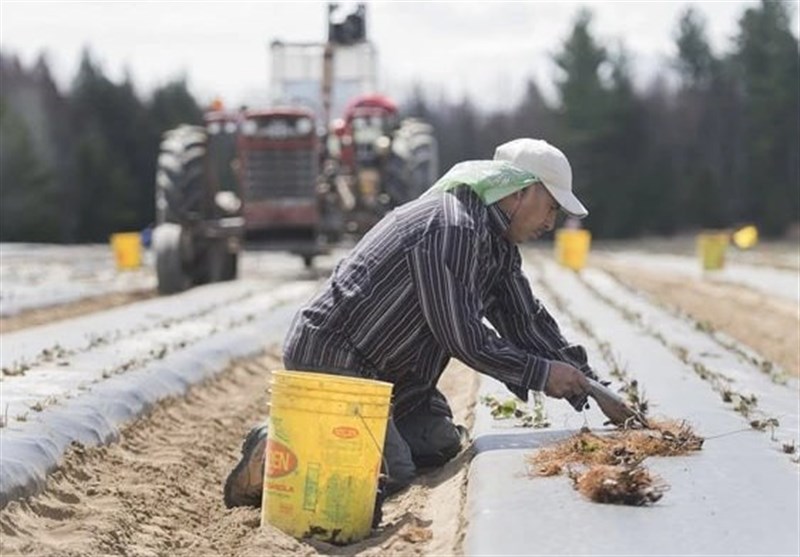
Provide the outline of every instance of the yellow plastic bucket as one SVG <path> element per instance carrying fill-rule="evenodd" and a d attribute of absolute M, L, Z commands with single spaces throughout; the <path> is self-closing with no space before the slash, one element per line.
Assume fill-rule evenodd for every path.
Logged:
<path fill-rule="evenodd" d="M 559 264 L 575 271 L 579 271 L 585 266 L 591 243 L 591 232 L 581 229 L 560 229 L 556 231 L 555 241 L 556 257 Z"/>
<path fill-rule="evenodd" d="M 755 246 L 758 242 L 759 237 L 758 230 L 754 225 L 748 225 L 736 230 L 732 235 L 733 242 L 738 248 L 743 250 L 750 249 Z"/>
<path fill-rule="evenodd" d="M 347 544 L 363 539 L 370 533 L 385 436 L 390 409 L 392 384 L 379 381 L 308 372 L 277 371 L 272 374 L 270 409 L 262 508 L 262 526 L 267 523 L 297 538 L 311 537 L 338 544 Z"/>
<path fill-rule="evenodd" d="M 718 270 L 724 268 L 725 258 L 725 253 L 729 243 L 729 234 L 725 233 L 702 233 L 697 236 L 697 249 L 701 262 L 703 270 Z"/>
<path fill-rule="evenodd" d="M 141 263 L 141 254 L 142 250 L 141 243 L 141 238 L 139 232 L 112 233 L 110 240 L 111 245 L 114 255 L 117 269 L 132 269 L 140 267 Z"/>

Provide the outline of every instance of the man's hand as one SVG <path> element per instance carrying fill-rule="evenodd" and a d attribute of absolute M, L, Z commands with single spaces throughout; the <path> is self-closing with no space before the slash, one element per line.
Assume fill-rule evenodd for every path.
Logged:
<path fill-rule="evenodd" d="M 573 400 L 578 399 L 584 399 L 588 392 L 589 384 L 584 374 L 576 368 L 568 364 L 556 361 L 552 361 L 550 367 L 550 373 L 544 388 L 544 393 L 548 396 L 555 398 L 565 398 Z"/>

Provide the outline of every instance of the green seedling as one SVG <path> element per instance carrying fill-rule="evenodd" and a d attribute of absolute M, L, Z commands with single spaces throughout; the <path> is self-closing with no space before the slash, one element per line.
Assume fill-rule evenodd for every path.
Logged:
<path fill-rule="evenodd" d="M 490 413 L 493 418 L 498 419 L 508 419 L 513 418 L 517 410 L 517 405 L 515 400 L 511 399 L 502 402 L 490 396 L 489 397 L 485 397 L 484 402 L 488 404 L 491 408 Z"/>
<path fill-rule="evenodd" d="M 39 357 L 39 361 L 46 362 L 64 358 L 70 354 L 70 352 L 57 343 L 52 347 L 43 349 Z"/>
<path fill-rule="evenodd" d="M 674 346 L 673 351 L 683 363 L 688 363 L 688 358 L 689 354 L 688 350 L 684 347 L 680 346 Z"/>
<path fill-rule="evenodd" d="M 737 393 L 738 400 L 734 408 L 735 411 L 740 413 L 746 418 L 750 416 L 757 404 L 757 399 L 755 395 L 746 396 Z M 754 420 L 751 424 L 758 422 L 760 420 Z"/>
<path fill-rule="evenodd" d="M 699 362 L 692 363 L 694 371 L 704 380 L 709 381 L 713 378 L 713 373 L 703 364 Z"/>
<path fill-rule="evenodd" d="M 110 340 L 107 336 L 103 335 L 95 334 L 91 334 L 88 338 L 88 344 L 89 348 L 93 348 L 109 344 Z"/>
<path fill-rule="evenodd" d="M 494 419 L 499 420 L 516 419 L 521 427 L 545 428 L 551 426 L 546 417 L 543 406 L 539 400 L 540 409 L 536 410 L 536 398 L 534 404 L 534 414 L 520 406 L 520 401 L 512 398 L 502 401 L 491 395 L 488 395 L 481 398 L 481 402 L 490 408 L 490 414 Z"/>
<path fill-rule="evenodd" d="M 771 418 L 751 420 L 750 425 L 753 429 L 760 431 L 764 431 L 768 428 L 770 428 L 771 435 L 771 439 L 775 442 L 775 428 L 780 426 L 778 419 L 773 417 L 769 417 Z"/>
<path fill-rule="evenodd" d="M 695 321 L 695 328 L 700 331 L 707 333 L 711 333 L 715 331 L 715 329 L 712 323 L 708 321 Z"/>
<path fill-rule="evenodd" d="M 643 393 L 640 393 L 637 380 L 634 379 L 626 381 L 619 391 L 625 394 L 628 402 L 632 408 L 643 416 L 647 415 L 649 408 L 649 403 Z"/>
<path fill-rule="evenodd" d="M 20 376 L 25 374 L 25 372 L 31 369 L 31 365 L 25 362 L 15 362 L 9 367 L 2 367 L 2 374 L 5 376 Z"/>
<path fill-rule="evenodd" d="M 585 438 L 581 437 L 578 444 L 576 446 L 576 450 L 581 454 L 586 454 L 593 453 L 597 451 L 601 448 L 601 444 L 594 442 L 590 439 Z"/>
<path fill-rule="evenodd" d="M 534 410 L 532 420 L 532 427 L 539 429 L 547 428 L 551 425 L 547 417 L 543 402 L 542 395 L 535 391 L 533 395 L 534 403 Z"/>
<path fill-rule="evenodd" d="M 496 418 L 501 411 L 497 409 L 501 406 L 501 402 L 495 397 L 491 395 L 486 395 L 480 399 L 482 403 L 490 408 L 490 414 Z"/>

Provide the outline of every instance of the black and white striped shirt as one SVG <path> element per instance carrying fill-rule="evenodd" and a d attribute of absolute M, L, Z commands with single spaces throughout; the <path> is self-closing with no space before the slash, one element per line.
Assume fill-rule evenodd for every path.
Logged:
<path fill-rule="evenodd" d="M 296 314 L 284 344 L 284 364 L 289 368 L 339 371 L 394 383 L 393 416 L 398 419 L 424 402 L 436 414 L 451 416 L 447 402 L 435 386 L 451 356 L 507 385 L 510 390 L 526 401 L 528 390 L 542 391 L 548 377 L 551 360 L 565 361 L 594 378 L 583 347 L 567 343 L 547 309 L 533 296 L 529 283 L 522 273 L 520 252 L 504 235 L 510 220 L 497 204 L 487 206 L 467 185 L 449 191 L 429 194 L 395 209 L 377 224 L 337 266 L 323 289 Z M 485 317 L 497 332 L 484 324 Z"/>

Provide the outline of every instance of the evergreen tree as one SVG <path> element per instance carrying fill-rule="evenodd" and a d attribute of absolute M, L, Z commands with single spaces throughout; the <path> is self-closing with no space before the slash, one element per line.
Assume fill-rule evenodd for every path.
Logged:
<path fill-rule="evenodd" d="M 555 56 L 555 61 L 562 73 L 562 78 L 557 80 L 557 85 L 560 95 L 562 123 L 566 128 L 570 143 L 579 146 L 591 144 L 594 140 L 597 133 L 605 128 L 606 124 L 604 110 L 605 90 L 600 79 L 600 67 L 607 62 L 606 49 L 597 43 L 591 33 L 592 13 L 583 8 L 578 14 L 571 33 L 563 45 L 561 52 Z"/>
<path fill-rule="evenodd" d="M 705 20 L 694 7 L 689 7 L 680 15 L 676 35 L 676 44 L 678 52 L 676 64 L 679 74 L 686 88 L 702 88 L 708 85 L 717 62 L 712 52 L 706 36 Z"/>
<path fill-rule="evenodd" d="M 643 232 L 653 234 L 672 234 L 679 228 L 678 221 L 682 213 L 678 206 L 678 187 L 680 183 L 676 176 L 674 165 L 674 145 L 680 140 L 675 132 L 675 116 L 674 101 L 664 75 L 660 74 L 653 81 L 645 92 L 641 94 L 640 99 L 643 115 L 643 128 L 647 139 L 642 153 L 642 164 L 646 170 L 643 179 L 646 186 L 641 188 L 637 198 L 641 207 L 647 207 L 646 217 L 642 228 Z"/>
<path fill-rule="evenodd" d="M 558 143 L 570 159 L 573 169 L 574 188 L 589 210 L 590 214 L 585 224 L 597 235 L 619 237 L 635 233 L 642 227 L 637 199 L 643 196 L 637 189 L 648 185 L 641 181 L 640 153 L 643 148 L 642 113 L 637 105 L 630 75 L 629 57 L 622 47 L 613 56 L 593 38 L 591 29 L 592 13 L 585 9 L 578 12 L 572 31 L 555 59 L 562 73 L 561 79 L 557 81 L 561 104 L 559 111 L 561 130 Z"/>
<path fill-rule="evenodd" d="M 189 91 L 186 78 L 182 77 L 166 84 L 154 91 L 147 107 L 150 118 L 158 134 L 182 124 L 203 125 L 203 111 Z"/>
<path fill-rule="evenodd" d="M 737 48 L 733 60 L 743 87 L 746 162 L 747 204 L 750 210 L 749 216 L 761 225 L 766 234 L 775 235 L 783 233 L 790 223 L 800 221 L 800 84 L 800 59 L 797 40 L 790 30 L 791 4 L 776 0 L 762 0 L 758 7 L 747 9 L 741 19 L 739 33 L 736 39 Z"/>
<path fill-rule="evenodd" d="M 518 106 L 511 113 L 511 127 L 506 139 L 512 139 L 516 137 L 530 137 L 546 139 L 552 142 L 556 142 L 554 135 L 556 131 L 556 124 L 553 112 L 542 95 L 535 81 L 529 79 L 526 85 L 526 91 Z"/>
<path fill-rule="evenodd" d="M 106 241 L 108 235 L 116 231 L 138 229 L 153 221 L 155 168 L 161 132 L 180 123 L 202 123 L 202 112 L 189 92 L 184 78 L 170 83 L 155 91 L 147 105 L 141 103 L 129 76 L 120 84 L 111 83 L 86 50 L 68 97 L 61 96 L 52 80 L 46 60 L 41 57 L 30 70 L 23 68 L 15 58 L 0 55 L 0 98 L 3 104 L 2 140 L 3 144 L 3 238 L 43 241 Z M 40 229 L 29 223 L 29 219 L 38 219 Z"/>
<path fill-rule="evenodd" d="M 0 241 L 55 241 L 58 237 L 58 204 L 52 172 L 38 157 L 25 122 L 11 111 L 4 100 L 0 101 Z"/>
<path fill-rule="evenodd" d="M 704 19 L 691 6 L 680 17 L 676 32 L 677 55 L 675 63 L 682 85 L 677 93 L 675 115 L 670 125 L 673 129 L 673 146 L 676 182 L 675 189 L 681 214 L 675 216 L 680 224 L 695 227 L 717 228 L 724 225 L 727 220 L 724 214 L 726 199 L 733 195 L 735 190 L 733 182 L 723 183 L 723 176 L 725 169 L 721 167 L 717 153 L 723 141 L 715 97 L 724 85 L 720 80 L 720 63 L 713 54 L 707 39 Z"/>
<path fill-rule="evenodd" d="M 2 192 L 2 238 L 7 239 L 56 242 L 62 237 L 63 227 L 69 216 L 63 205 L 64 171 L 59 142 L 63 113 L 59 111 L 63 101 L 55 88 L 45 59 L 41 56 L 30 70 L 23 68 L 18 59 L 0 54 L 0 103 L 2 107 L 2 121 L 0 133 L 0 149 L 2 153 L 2 181 L 0 185 Z"/>
<path fill-rule="evenodd" d="M 136 163 L 139 145 L 135 138 L 137 119 L 141 117 L 141 108 L 128 81 L 120 87 L 112 83 L 95 64 L 87 50 L 84 54 L 71 94 L 71 105 L 76 139 L 75 178 L 80 185 L 79 229 L 80 239 L 87 241 L 104 241 L 115 231 L 137 229 L 143 222 L 137 218 L 137 212 L 144 204 L 143 195 L 139 195 L 142 183 L 137 184 Z"/>
<path fill-rule="evenodd" d="M 645 119 L 641 103 L 634 90 L 631 66 L 631 56 L 621 42 L 614 53 L 610 55 L 611 72 L 607 95 L 607 118 L 609 122 L 606 135 L 601 142 L 604 148 L 607 171 L 605 188 L 616 197 L 607 199 L 613 202 L 610 219 L 603 227 L 607 234 L 617 237 L 627 237 L 638 234 L 647 226 L 657 208 L 644 202 L 648 189 L 652 187 L 651 181 L 647 179 L 644 166 L 647 141 L 644 127 Z"/>

